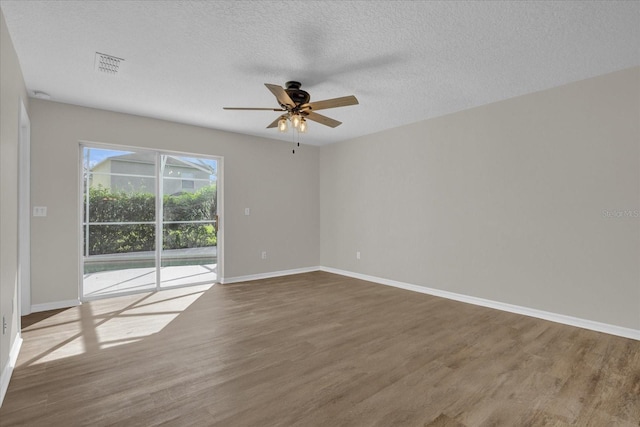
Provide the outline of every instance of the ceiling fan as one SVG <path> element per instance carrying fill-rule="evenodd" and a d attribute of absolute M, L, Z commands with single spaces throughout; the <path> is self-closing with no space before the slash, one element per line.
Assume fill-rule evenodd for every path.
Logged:
<path fill-rule="evenodd" d="M 233 107 L 224 107 L 225 110 L 261 110 L 281 112 L 285 113 L 280 116 L 266 127 L 271 128 L 277 127 L 282 132 L 288 131 L 288 121 L 297 130 L 302 133 L 306 132 L 307 126 L 306 119 L 334 128 L 340 125 L 341 122 L 317 113 L 314 111 L 326 109 L 354 105 L 358 104 L 358 100 L 353 95 L 314 102 L 310 102 L 310 97 L 309 93 L 301 89 L 301 83 L 296 81 L 289 81 L 285 83 L 286 89 L 278 85 L 270 84 L 264 84 L 275 96 L 281 108 L 255 108 Z"/>

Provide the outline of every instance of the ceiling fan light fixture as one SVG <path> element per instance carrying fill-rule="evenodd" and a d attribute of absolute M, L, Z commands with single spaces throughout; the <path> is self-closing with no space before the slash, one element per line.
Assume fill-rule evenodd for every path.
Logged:
<path fill-rule="evenodd" d="M 296 113 L 295 113 L 291 115 L 291 121 L 292 125 L 294 128 L 299 130 L 299 127 L 302 119 L 300 115 Z"/>
<path fill-rule="evenodd" d="M 278 128 L 281 133 L 283 133 L 287 132 L 288 129 L 287 120 L 285 116 L 282 116 L 278 122 Z"/>
<path fill-rule="evenodd" d="M 301 117 L 299 126 L 297 130 L 301 133 L 306 133 L 307 129 L 307 123 L 305 119 Z"/>

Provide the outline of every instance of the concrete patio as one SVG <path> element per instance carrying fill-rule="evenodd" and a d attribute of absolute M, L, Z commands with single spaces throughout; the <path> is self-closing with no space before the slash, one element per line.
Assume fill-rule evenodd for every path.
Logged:
<path fill-rule="evenodd" d="M 141 291 L 156 290 L 156 283 L 155 252 L 138 252 L 136 253 L 101 255 L 85 258 L 84 266 L 87 272 L 83 276 L 83 297 L 89 299 Z M 217 247 L 207 247 L 205 248 L 195 248 L 168 250 L 163 251 L 160 272 L 160 288 L 168 288 L 193 284 L 215 283 L 218 277 L 217 270 Z"/>

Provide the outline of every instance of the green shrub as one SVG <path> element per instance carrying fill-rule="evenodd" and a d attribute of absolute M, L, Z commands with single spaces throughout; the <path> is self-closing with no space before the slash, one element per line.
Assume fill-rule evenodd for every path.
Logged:
<path fill-rule="evenodd" d="M 89 254 L 93 255 L 147 251 L 155 251 L 155 224 L 134 224 L 120 225 L 98 224 L 94 223 L 108 223 L 155 222 L 155 196 L 150 193 L 128 193 L 121 191 L 113 192 L 109 189 L 99 186 L 89 190 L 88 212 L 89 216 Z M 213 246 L 217 244 L 216 229 L 212 223 L 181 224 L 172 224 L 172 221 L 185 221 L 212 220 L 216 212 L 216 184 L 201 188 L 193 193 L 184 193 L 163 196 L 163 215 L 164 219 L 163 242 L 163 249 L 174 249 Z M 87 206 L 85 199 L 85 219 Z M 86 240 L 86 228 L 84 235 Z"/>

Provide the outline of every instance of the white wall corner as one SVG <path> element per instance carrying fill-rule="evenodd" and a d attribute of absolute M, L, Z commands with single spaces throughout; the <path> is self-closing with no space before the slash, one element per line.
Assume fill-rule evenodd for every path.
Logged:
<path fill-rule="evenodd" d="M 632 339 L 640 341 L 640 330 L 623 327 L 574 317 L 531 308 L 504 303 L 426 287 L 377 277 L 334 268 L 321 266 L 319 270 L 323 271 L 394 287 L 448 299 L 518 314 L 537 318 L 567 325 L 600 332 Z"/>
<path fill-rule="evenodd" d="M 17 334 L 15 339 L 11 347 L 8 360 L 5 366 L 2 371 L 0 381 L 0 407 L 1 407 L 8 389 L 9 384 L 16 364 L 23 340 L 20 334 Z"/>

